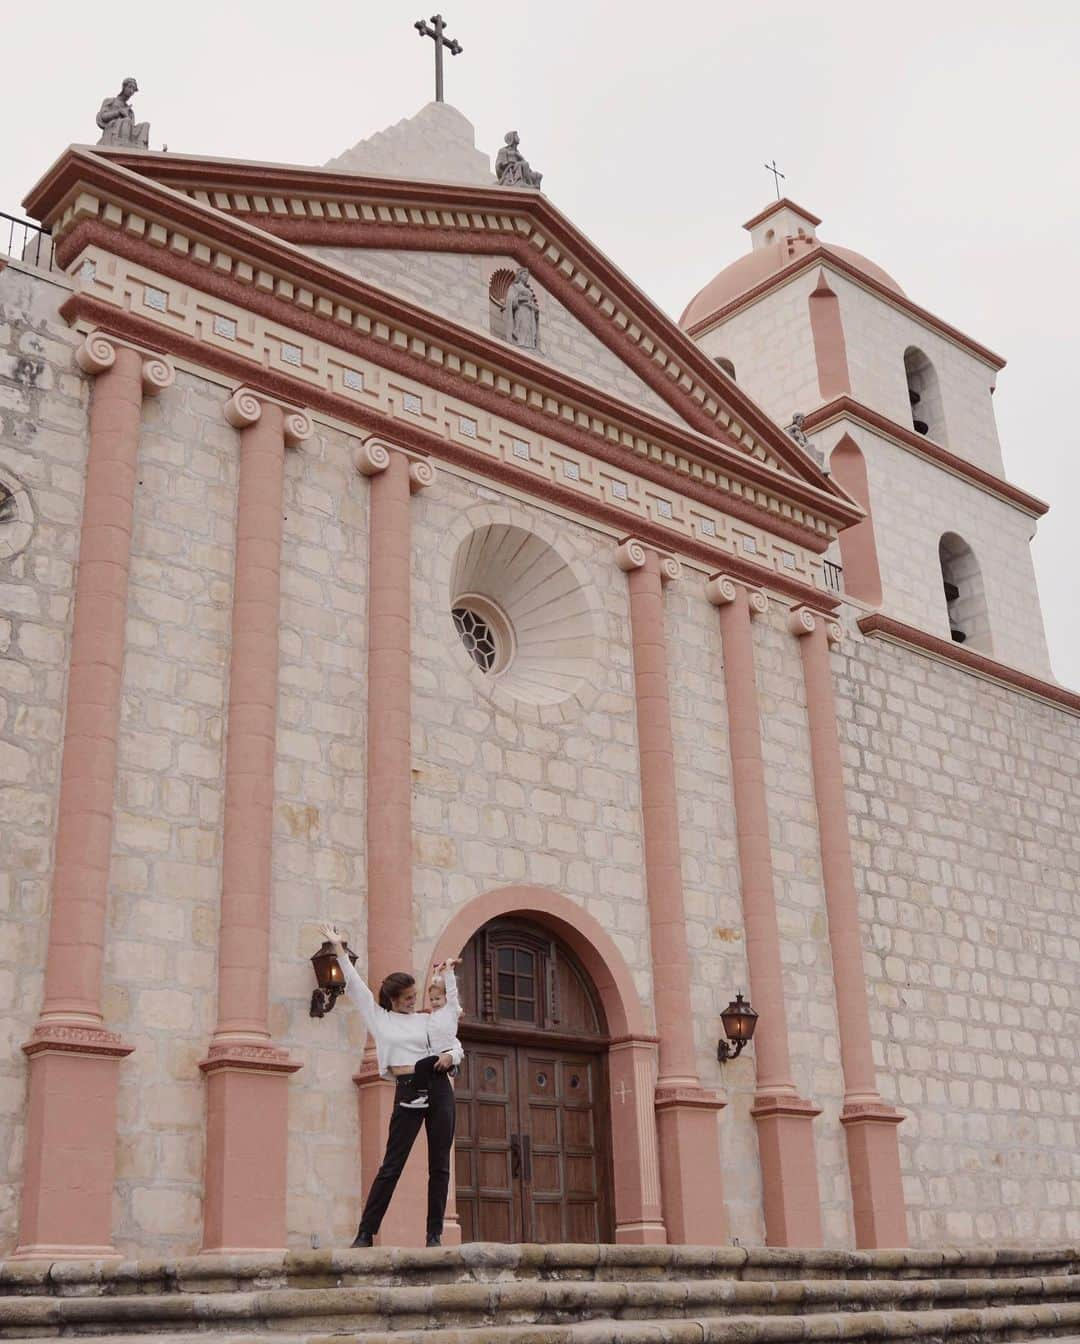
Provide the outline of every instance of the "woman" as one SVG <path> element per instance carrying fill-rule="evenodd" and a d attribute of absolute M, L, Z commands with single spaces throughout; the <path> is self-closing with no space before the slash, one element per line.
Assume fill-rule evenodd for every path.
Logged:
<path fill-rule="evenodd" d="M 454 1090 L 446 1073 L 464 1058 L 460 1045 L 437 1056 L 426 1108 L 419 1110 L 401 1103 L 412 1099 L 415 1063 L 431 1055 L 427 1014 L 416 1013 L 417 993 L 414 977 L 404 972 L 393 972 L 382 981 L 377 1002 L 344 953 L 341 934 L 334 925 L 321 925 L 322 935 L 331 943 L 345 978 L 346 993 L 358 1009 L 375 1043 L 380 1076 L 395 1080 L 397 1087 L 384 1159 L 369 1192 L 353 1247 L 371 1247 L 421 1125 L 426 1125 L 429 1169 L 426 1246 L 441 1246 L 455 1124 Z M 445 962 L 435 969 L 444 970 Z"/>

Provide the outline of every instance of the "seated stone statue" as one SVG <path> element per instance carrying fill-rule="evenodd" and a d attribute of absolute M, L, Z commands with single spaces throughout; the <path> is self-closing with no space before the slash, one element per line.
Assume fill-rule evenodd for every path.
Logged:
<path fill-rule="evenodd" d="M 518 149 L 519 137 L 516 131 L 506 133 L 504 146 L 499 150 L 496 160 L 496 175 L 500 186 L 520 186 L 540 188 L 543 174 L 534 171 Z"/>
<path fill-rule="evenodd" d="M 130 97 L 138 91 L 137 81 L 130 77 L 124 80 L 119 95 L 104 99 L 95 122 L 103 132 L 97 144 L 142 149 L 149 149 L 149 123 L 135 123 L 133 110 L 129 105 Z"/>

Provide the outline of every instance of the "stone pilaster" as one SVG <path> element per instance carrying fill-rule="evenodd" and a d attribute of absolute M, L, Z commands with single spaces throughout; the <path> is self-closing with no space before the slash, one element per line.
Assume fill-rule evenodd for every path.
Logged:
<path fill-rule="evenodd" d="M 883 1101 L 876 1087 L 860 923 L 850 840 L 849 823 L 829 647 L 843 638 L 840 623 L 803 605 L 790 612 L 789 629 L 799 639 L 805 683 L 815 797 L 817 802 L 822 869 L 828 922 L 844 1084 L 844 1103 L 841 1119 L 846 1135 L 856 1241 L 858 1248 L 900 1247 L 908 1242 L 897 1128 L 904 1117 Z"/>
<path fill-rule="evenodd" d="M 659 1045 L 656 1096 L 663 1216 L 670 1241 L 711 1244 L 727 1240 L 727 1219 L 723 1201 L 716 1113 L 724 1103 L 713 1093 L 703 1089 L 696 1069 L 680 846 L 662 587 L 680 576 L 679 562 L 629 538 L 619 546 L 615 561 L 628 576 L 647 893 L 652 953 L 653 987 Z"/>
<path fill-rule="evenodd" d="M 374 437 L 361 444 L 354 458 L 357 470 L 371 480 L 370 515 L 366 817 L 368 981 L 375 987 L 391 971 L 411 969 L 413 962 L 411 776 L 411 536 L 410 495 L 435 481 L 435 468 Z M 370 1043 L 368 1056 L 354 1079 L 359 1089 L 362 1187 L 367 1192 L 380 1164 L 393 1105 L 393 1086 L 378 1076 Z M 426 1164 L 419 1154 L 422 1144 L 416 1143 L 378 1237 L 381 1245 L 419 1245 L 426 1218 Z M 446 1245 L 461 1239 L 455 1223 L 447 1228 Z"/>
<path fill-rule="evenodd" d="M 271 1042 L 268 1023 L 272 850 L 282 523 L 285 452 L 310 436 L 312 423 L 304 412 L 282 407 L 241 388 L 225 406 L 225 417 L 240 433 L 240 458 L 227 736 L 217 1025 L 206 1059 L 199 1064 L 207 1079 L 207 1123 L 203 1250 L 234 1252 L 283 1248 L 286 1242 L 286 1160 L 288 1137 L 288 1076 L 301 1066 Z"/>
<path fill-rule="evenodd" d="M 96 380 L 90 413 L 89 442 L 74 613 L 44 997 L 39 1021 L 24 1048 L 29 1060 L 28 1117 L 18 1256 L 112 1256 L 112 1213 L 119 1061 L 134 1049 L 104 1025 L 101 1001 L 133 516 L 143 398 L 171 386 L 176 374 L 168 361 L 95 332 L 77 350 L 78 367 Z"/>

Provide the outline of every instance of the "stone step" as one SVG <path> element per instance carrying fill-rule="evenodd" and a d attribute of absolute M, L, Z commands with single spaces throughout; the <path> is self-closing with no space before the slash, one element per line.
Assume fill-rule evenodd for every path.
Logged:
<path fill-rule="evenodd" d="M 1080 1247 L 869 1251 L 861 1252 L 728 1247 L 589 1245 L 517 1245 L 470 1243 L 460 1247 L 426 1250 L 387 1248 L 238 1255 L 209 1254 L 172 1260 L 38 1261 L 0 1261 L 0 1299 L 11 1296 L 122 1296 L 128 1294 L 259 1291 L 273 1288 L 371 1287 L 524 1281 L 648 1282 L 669 1279 L 744 1282 L 1028 1278 L 1080 1275 Z"/>
<path fill-rule="evenodd" d="M 266 1344 L 270 1338 L 278 1344 L 465 1344 L 795 1344 L 842 1340 L 846 1344 L 886 1344 L 926 1340 L 926 1344 L 996 1344 L 1021 1339 L 1027 1344 L 1077 1344 L 1080 1305 L 1066 1306 L 1017 1306 L 954 1311 L 833 1313 L 811 1316 L 701 1316 L 679 1319 L 661 1317 L 646 1321 L 628 1321 L 606 1318 L 574 1323 L 485 1326 L 480 1328 L 444 1327 L 356 1333 L 335 1327 L 297 1333 L 206 1330 L 168 1336 L 169 1344 Z M 108 1334 L 92 1332 L 98 1344 L 131 1344 L 132 1332 Z M 9 1336 L 5 1338 L 30 1340 L 41 1335 Z"/>
<path fill-rule="evenodd" d="M 919 1319 L 946 1316 L 960 1320 L 987 1310 L 1041 1310 L 1070 1313 L 1066 1326 L 1080 1325 L 1080 1274 L 1023 1278 L 779 1281 L 669 1280 L 650 1282 L 604 1282 L 575 1280 L 471 1282 L 422 1286 L 284 1286 L 237 1292 L 188 1292 L 74 1296 L 12 1295 L 0 1299 L 0 1338 L 87 1335 L 110 1329 L 165 1338 L 190 1329 L 292 1331 L 374 1332 L 431 1334 L 451 1326 L 459 1330 L 521 1328 L 527 1325 L 560 1326 L 598 1320 L 643 1322 L 651 1319 L 714 1318 L 781 1320 L 906 1315 Z"/>

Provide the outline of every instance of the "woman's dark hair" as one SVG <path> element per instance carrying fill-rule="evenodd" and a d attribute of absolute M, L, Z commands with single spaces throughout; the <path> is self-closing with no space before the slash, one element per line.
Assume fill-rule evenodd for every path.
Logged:
<path fill-rule="evenodd" d="M 388 1011 L 393 1011 L 393 1001 L 405 991 L 415 986 L 415 980 L 413 976 L 404 972 L 394 972 L 387 976 L 381 984 L 378 995 L 378 1002 L 380 1007 Z"/>

